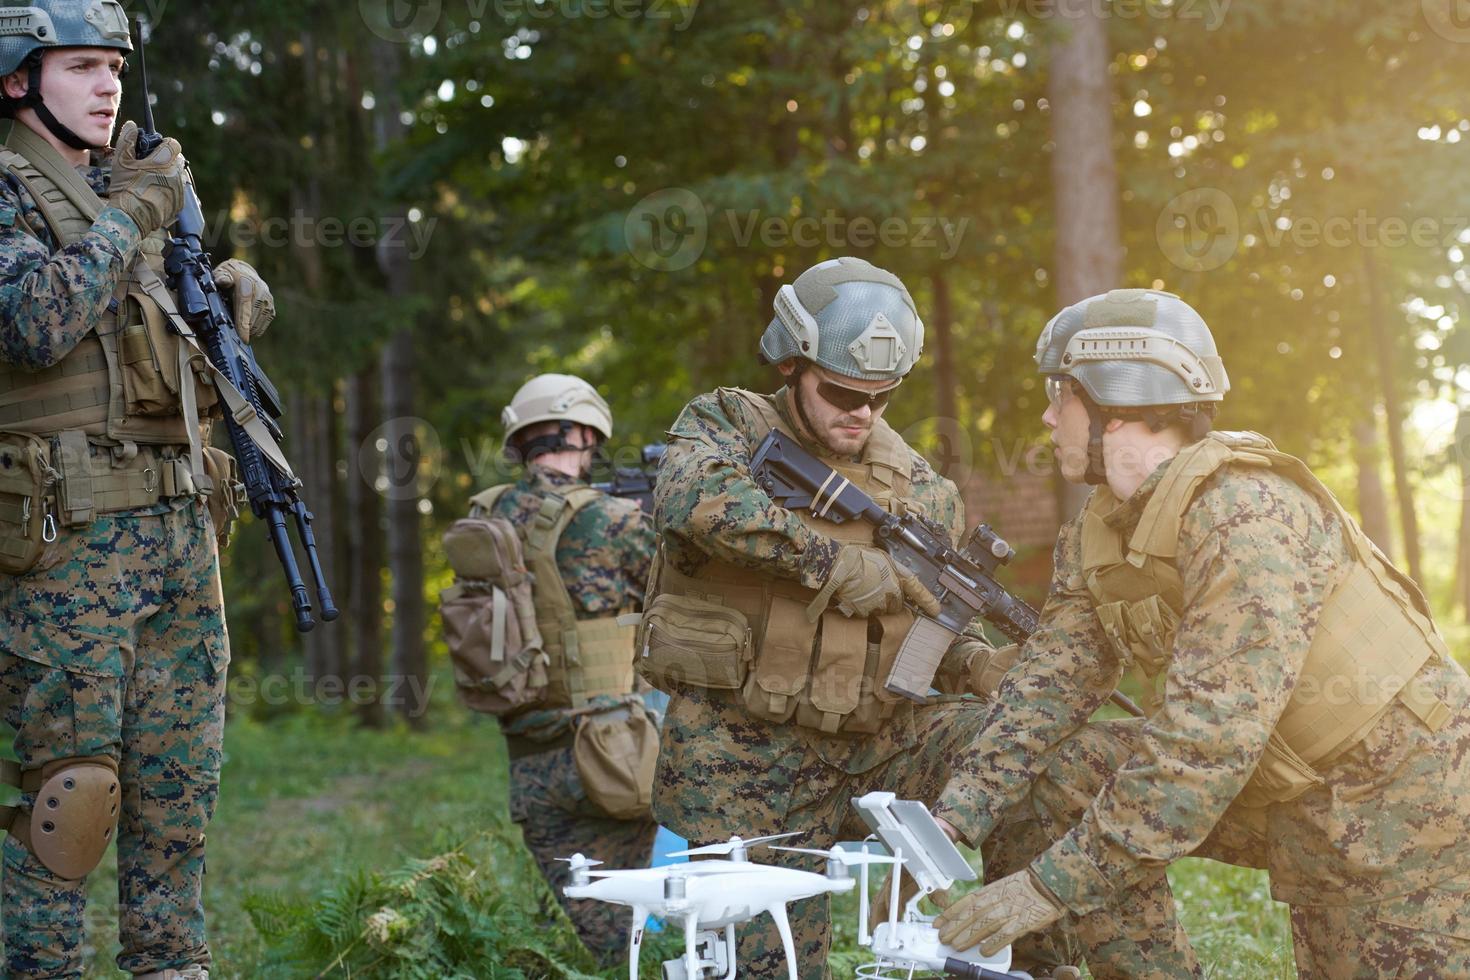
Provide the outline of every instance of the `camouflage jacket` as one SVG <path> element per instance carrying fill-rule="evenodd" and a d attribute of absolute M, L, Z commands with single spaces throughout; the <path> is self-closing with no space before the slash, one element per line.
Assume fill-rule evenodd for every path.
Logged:
<path fill-rule="evenodd" d="M 1208 838 L 1246 840 L 1252 853 L 1229 859 L 1270 869 L 1273 896 L 1296 905 L 1330 905 L 1378 901 L 1418 889 L 1470 868 L 1470 684 L 1460 665 L 1433 658 L 1415 679 L 1458 711 L 1436 734 L 1396 701 L 1364 739 L 1320 770 L 1326 783 L 1291 801 L 1257 809 L 1230 806 L 1253 772 L 1298 680 L 1324 603 L 1351 558 L 1338 519 L 1304 490 L 1278 473 L 1231 465 L 1207 479 L 1185 516 L 1177 551 L 1185 604 L 1164 679 L 1163 706 L 1142 729 L 1133 755 L 1092 803 L 1080 824 L 1034 862 L 1033 869 L 1068 907 L 1081 914 L 1102 907 L 1149 870 L 1193 853 Z M 938 810 L 973 843 L 990 833 L 1004 808 L 1022 796 L 1050 750 L 1087 721 L 1116 685 L 1124 669 L 1106 639 L 1081 575 L 1081 521 L 1073 521 L 1060 534 L 1051 589 L 1039 629 L 1003 682 L 985 729 L 943 793 Z M 1108 521 L 1130 532 L 1162 475 L 1162 467 Z"/>
<path fill-rule="evenodd" d="M 605 496 L 580 510 L 560 537 L 556 554 L 557 564 L 579 619 L 597 618 L 640 609 L 644 600 L 644 591 L 656 545 L 651 521 L 636 502 Z M 531 525 L 545 496 L 585 485 L 581 480 L 533 465 L 497 502 L 491 516 L 506 518 L 520 529 Z M 563 732 L 574 713 L 572 709 L 532 711 L 515 717 L 505 728 L 510 733 L 555 737 Z"/>
<path fill-rule="evenodd" d="M 655 517 L 664 547 L 664 559 L 683 574 L 695 576 L 710 558 L 758 570 L 817 589 L 826 581 L 839 547 L 836 542 L 811 530 L 796 514 L 776 504 L 752 479 L 747 466 L 766 427 L 738 398 L 717 392 L 697 397 L 685 408 L 669 432 L 670 446 L 657 481 Z M 857 773 L 877 765 L 913 744 L 911 704 L 903 703 L 880 734 L 862 737 L 827 736 L 796 724 L 769 725 L 746 717 L 735 696 L 717 691 L 700 691 L 698 699 L 706 708 L 699 724 L 680 737 L 710 740 L 717 745 L 732 745 L 743 740 L 733 729 L 762 729 L 763 751 L 778 757 L 800 738 L 832 765 Z M 964 529 L 963 508 L 957 488 L 915 452 L 910 498 L 957 542 Z M 770 399 L 794 433 L 799 431 L 787 414 L 784 390 Z M 941 671 L 954 674 L 960 667 L 948 662 Z M 803 442 L 808 450 L 825 456 L 820 447 Z"/>
<path fill-rule="evenodd" d="M 120 278 L 142 240 L 134 220 L 115 208 L 106 208 L 84 238 L 59 250 L 37 206 L 17 180 L 5 173 L 0 179 L 0 361 L 30 370 L 40 370 L 56 364 L 99 324 L 111 301 Z M 105 198 L 110 181 L 110 169 L 94 166 L 81 170 L 93 190 Z"/>

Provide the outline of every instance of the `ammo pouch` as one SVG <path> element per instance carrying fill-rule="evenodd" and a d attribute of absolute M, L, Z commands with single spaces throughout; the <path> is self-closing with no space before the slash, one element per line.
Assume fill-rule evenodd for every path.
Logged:
<path fill-rule="evenodd" d="M 220 551 L 228 546 L 235 524 L 247 503 L 244 484 L 240 481 L 237 460 L 225 450 L 211 446 L 203 447 L 205 473 L 213 482 L 213 491 L 207 498 L 207 508 L 215 529 L 217 543 Z"/>
<path fill-rule="evenodd" d="M 1324 784 L 1324 779 L 1300 756 L 1288 744 L 1279 732 L 1272 731 L 1266 749 L 1246 785 L 1237 797 L 1237 801 L 1246 807 L 1260 807 L 1293 800 L 1317 786 Z"/>
<path fill-rule="evenodd" d="M 54 510 L 54 494 L 59 475 L 50 465 L 50 448 L 45 440 L 26 433 L 0 431 L 0 574 L 19 575 L 31 570 L 38 563 L 48 541 L 56 538 L 57 526 Z"/>
<path fill-rule="evenodd" d="M 611 817 L 622 820 L 644 819 L 650 816 L 653 779 L 659 744 L 657 727 L 639 702 L 629 706 L 584 717 L 577 722 L 573 751 L 574 760 L 587 797 Z"/>
<path fill-rule="evenodd" d="M 636 662 L 637 674 L 658 690 L 671 691 L 683 685 L 716 690 L 738 690 L 744 685 L 751 657 L 751 631 L 745 615 L 736 609 L 690 596 L 664 594 L 656 597 L 643 614 L 640 629 L 639 655 Z"/>

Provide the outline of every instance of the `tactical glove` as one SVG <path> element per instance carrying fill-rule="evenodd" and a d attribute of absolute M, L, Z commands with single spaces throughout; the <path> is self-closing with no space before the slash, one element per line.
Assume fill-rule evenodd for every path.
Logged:
<path fill-rule="evenodd" d="M 1022 869 L 961 898 L 943 912 L 935 921 L 941 942 L 961 951 L 979 945 L 981 954 L 990 956 L 1025 935 L 1043 929 L 1061 919 L 1067 910 L 1028 869 Z"/>
<path fill-rule="evenodd" d="M 905 599 L 911 601 L 930 617 L 938 616 L 940 609 L 937 599 L 923 586 L 912 572 L 897 563 L 886 553 L 875 547 L 845 543 L 839 550 L 829 577 L 808 609 L 808 615 L 814 622 L 834 601 L 840 612 L 849 617 L 864 618 L 873 614 L 889 614 L 901 611 Z"/>
<path fill-rule="evenodd" d="M 956 650 L 964 659 L 968 679 L 967 688 L 969 692 L 987 700 L 994 697 L 1001 679 L 1019 660 L 1021 647 L 1016 643 L 997 648 L 976 639 L 963 639 L 956 644 Z"/>
<path fill-rule="evenodd" d="M 233 314 L 236 330 L 242 342 L 248 343 L 264 334 L 276 315 L 272 293 L 268 285 L 250 264 L 238 259 L 228 259 L 214 270 L 214 279 L 220 290 L 233 290 Z"/>
<path fill-rule="evenodd" d="M 109 204 L 129 215 L 137 225 L 145 238 L 162 228 L 174 219 L 182 209 L 185 198 L 185 177 L 187 165 L 179 143 L 168 137 L 144 160 L 137 159 L 138 125 L 130 121 L 124 125 L 118 137 L 113 162 Z"/>

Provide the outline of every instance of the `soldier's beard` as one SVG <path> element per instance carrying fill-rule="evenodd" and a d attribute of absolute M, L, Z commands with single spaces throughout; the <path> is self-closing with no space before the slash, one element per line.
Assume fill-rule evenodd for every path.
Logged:
<path fill-rule="evenodd" d="M 832 410 L 829 406 L 825 412 L 812 404 L 799 381 L 792 388 L 797 413 L 803 426 L 812 437 L 829 452 L 838 456 L 856 456 L 862 452 L 870 438 L 877 420 L 876 415 L 865 421 L 843 414 L 827 416 Z M 862 430 L 850 432 L 846 429 Z"/>

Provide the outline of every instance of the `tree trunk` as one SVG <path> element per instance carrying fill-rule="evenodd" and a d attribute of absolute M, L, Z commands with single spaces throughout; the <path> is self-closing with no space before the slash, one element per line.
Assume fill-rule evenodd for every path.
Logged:
<path fill-rule="evenodd" d="M 308 400 L 315 417 L 313 429 L 316 439 L 317 480 L 313 484 L 312 502 L 320 556 L 327 583 L 334 589 L 340 586 L 339 570 L 342 566 L 338 559 L 341 540 L 338 500 L 339 480 L 337 474 L 339 430 L 335 408 L 336 386 L 335 381 L 325 394 L 314 395 Z M 321 641 L 319 669 L 324 676 L 340 678 L 345 674 L 343 630 L 339 620 L 319 630 Z"/>
<path fill-rule="evenodd" d="M 1381 476 L 1381 445 L 1376 420 L 1371 413 L 1356 423 L 1353 430 L 1354 455 L 1357 472 L 1358 509 L 1362 527 L 1372 541 L 1387 555 L 1392 556 L 1394 547 L 1391 521 L 1389 517 L 1387 494 Z"/>
<path fill-rule="evenodd" d="M 1408 575 L 1424 588 L 1416 514 L 1403 437 L 1404 421 L 1396 374 L 1396 358 L 1392 336 L 1387 323 L 1387 315 L 1377 268 L 1371 255 L 1365 248 L 1363 255 L 1365 279 L 1369 294 L 1368 317 L 1378 363 L 1379 378 L 1387 416 L 1387 429 Z"/>
<path fill-rule="evenodd" d="M 382 728 L 385 721 L 380 689 L 383 671 L 382 640 L 382 513 L 375 481 L 379 466 L 360 467 L 360 459 L 365 455 L 376 461 L 376 453 L 370 450 L 367 439 L 377 424 L 376 402 L 377 376 L 373 369 L 363 369 L 348 380 L 346 388 L 346 440 L 348 449 L 347 512 L 351 516 L 347 524 L 349 581 L 347 609 L 354 651 L 349 693 L 354 691 L 360 719 L 367 728 Z"/>
<path fill-rule="evenodd" d="M 1062 33 L 1051 43 L 1048 94 L 1052 124 L 1053 148 L 1051 158 L 1057 230 L 1055 276 L 1058 304 L 1063 307 L 1121 285 L 1122 263 L 1118 180 L 1113 144 L 1113 93 L 1108 69 L 1110 50 L 1103 12 L 1090 0 L 1057 0 L 1057 29 Z M 1080 510 L 1089 488 L 1067 483 L 1058 477 L 1059 501 L 1064 520 Z"/>
<path fill-rule="evenodd" d="M 385 421 L 383 436 L 388 442 L 388 527 L 387 542 L 393 612 L 391 636 L 395 705 L 414 728 L 423 727 L 426 720 L 428 672 L 424 640 L 425 606 L 418 482 L 420 451 L 414 425 L 416 344 L 411 323 L 394 335 L 383 351 L 380 367 Z M 381 88 L 374 120 L 375 146 L 380 153 L 404 137 L 399 91 L 402 51 L 400 44 L 377 44 L 378 76 Z M 390 297 L 398 301 L 412 294 L 412 269 L 403 243 L 384 239 L 378 243 L 377 258 Z M 405 223 L 407 210 L 394 202 L 387 207 L 388 218 Z"/>

